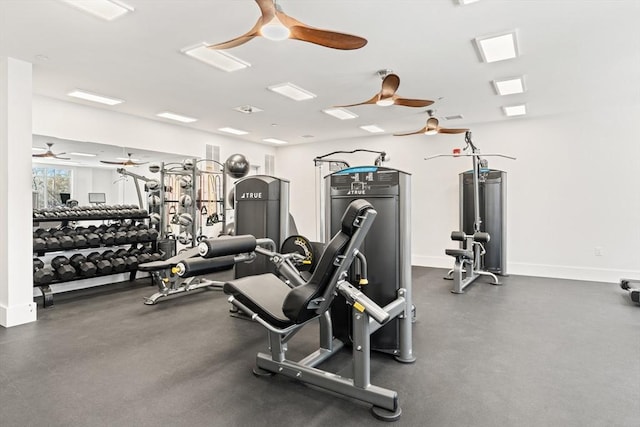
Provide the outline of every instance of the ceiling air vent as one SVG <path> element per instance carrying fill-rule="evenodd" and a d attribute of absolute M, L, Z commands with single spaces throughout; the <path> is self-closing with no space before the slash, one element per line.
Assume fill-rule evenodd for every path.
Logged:
<path fill-rule="evenodd" d="M 259 112 L 263 111 L 263 110 L 254 106 L 248 105 L 243 105 L 245 106 L 241 106 L 233 108 L 233 110 L 246 114 L 256 113 Z"/>

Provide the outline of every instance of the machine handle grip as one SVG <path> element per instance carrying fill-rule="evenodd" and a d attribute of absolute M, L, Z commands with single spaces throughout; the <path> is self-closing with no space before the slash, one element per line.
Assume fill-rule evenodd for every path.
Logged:
<path fill-rule="evenodd" d="M 390 314 L 359 290 L 347 282 L 342 282 L 337 288 L 340 293 L 353 305 L 354 309 L 364 313 L 365 312 L 380 324 L 383 325 L 390 319 Z"/>

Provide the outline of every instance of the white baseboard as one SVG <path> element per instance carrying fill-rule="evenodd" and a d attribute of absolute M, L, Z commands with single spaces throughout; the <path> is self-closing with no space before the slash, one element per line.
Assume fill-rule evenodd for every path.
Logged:
<path fill-rule="evenodd" d="M 540 277 L 575 280 L 613 283 L 617 283 L 621 278 L 640 278 L 640 270 L 621 270 L 594 268 L 587 267 L 521 263 L 507 263 L 507 274 Z M 419 266 L 437 268 L 447 268 L 449 269 L 453 267 L 453 258 L 446 256 L 441 257 L 435 256 L 430 256 L 412 255 L 412 265 Z"/>
<path fill-rule="evenodd" d="M 6 327 L 6 328 L 32 322 L 37 319 L 37 306 L 35 302 L 24 304 L 24 305 L 7 307 L 0 305 L 0 326 Z"/>

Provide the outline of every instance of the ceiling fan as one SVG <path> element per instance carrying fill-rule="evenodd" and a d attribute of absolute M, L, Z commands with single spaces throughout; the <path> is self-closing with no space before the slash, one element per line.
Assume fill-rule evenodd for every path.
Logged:
<path fill-rule="evenodd" d="M 398 105 L 410 107 L 425 107 L 434 103 L 434 101 L 428 100 L 401 98 L 396 93 L 400 83 L 400 79 L 398 75 L 394 74 L 389 70 L 381 70 L 376 73 L 381 77 L 383 77 L 381 91 L 375 95 L 370 99 L 366 101 L 354 104 L 337 106 L 338 107 L 349 107 L 370 104 L 376 104 L 380 106 Z"/>
<path fill-rule="evenodd" d="M 439 126 L 439 121 L 434 115 L 434 110 L 426 110 L 429 116 L 426 123 L 425 127 L 417 131 L 408 133 L 398 134 L 394 134 L 394 136 L 405 136 L 419 134 L 434 135 L 439 133 L 444 134 L 458 134 L 467 132 L 470 129 L 462 128 L 444 128 Z"/>
<path fill-rule="evenodd" d="M 48 147 L 46 152 L 45 153 L 37 154 L 32 154 L 32 157 L 44 158 L 48 158 L 64 160 L 70 160 L 70 158 L 62 157 L 58 157 L 67 153 L 63 153 L 65 152 L 54 154 L 52 150 L 53 143 L 46 143 L 47 147 Z"/>
<path fill-rule="evenodd" d="M 149 162 L 138 162 L 134 161 L 131 159 L 132 153 L 127 153 L 128 157 L 129 158 L 125 161 L 108 161 L 100 160 L 101 163 L 114 165 L 125 166 L 125 167 L 130 166 L 135 166 L 142 165 L 147 163 Z"/>
<path fill-rule="evenodd" d="M 311 27 L 285 14 L 276 0 L 255 0 L 261 12 L 261 16 L 253 27 L 245 34 L 228 41 L 208 46 L 211 49 L 226 49 L 235 47 L 243 44 L 258 36 L 262 36 L 271 40 L 283 40 L 287 38 L 298 40 L 336 49 L 349 50 L 361 48 L 367 44 L 367 40 L 357 36 Z"/>

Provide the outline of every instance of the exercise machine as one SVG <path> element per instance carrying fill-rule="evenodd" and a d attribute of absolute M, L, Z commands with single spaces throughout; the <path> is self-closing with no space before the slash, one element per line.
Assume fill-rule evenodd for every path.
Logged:
<path fill-rule="evenodd" d="M 451 292 L 458 294 L 464 293 L 464 289 L 481 276 L 489 277 L 492 285 L 501 285 L 496 274 L 484 268 L 484 257 L 486 253 L 485 245 L 491 241 L 491 235 L 484 229 L 480 211 L 481 199 L 480 195 L 481 181 L 485 181 L 488 171 L 488 161 L 482 157 L 500 157 L 515 160 L 515 157 L 495 153 L 483 154 L 471 140 L 471 131 L 466 131 L 465 136 L 466 146 L 462 149 L 467 153 L 463 153 L 458 149 L 454 149 L 453 154 L 442 154 L 426 157 L 425 161 L 440 157 L 471 157 L 473 162 L 471 174 L 472 180 L 473 230 L 469 234 L 464 231 L 455 231 L 451 233 L 451 239 L 460 242 L 460 247 L 455 249 L 446 249 L 444 253 L 455 258 L 453 269 L 448 272 L 444 279 L 453 281 Z M 505 247 L 506 237 L 503 229 L 501 234 L 502 240 L 501 249 L 505 254 Z M 461 200 L 461 229 L 464 222 L 463 204 Z M 465 181 L 461 177 L 461 184 Z M 464 194 L 462 187 L 460 194 Z M 464 201 L 464 196 L 460 197 Z"/>
<path fill-rule="evenodd" d="M 359 250 L 366 258 L 368 279 L 366 284 L 359 285 L 359 290 L 377 304 L 383 306 L 394 300 L 399 289 L 404 289 L 406 300 L 411 304 L 412 297 L 410 208 L 411 184 L 411 175 L 402 171 L 378 165 L 349 167 L 333 173 L 325 177 L 325 216 L 328 220 L 324 234 L 328 237 L 340 230 L 342 214 L 351 202 L 359 198 L 365 198 L 377 212 L 377 220 L 364 240 Z M 371 336 L 371 346 L 374 350 L 392 354 L 401 361 L 409 363 L 415 361 L 415 357 L 404 358 L 411 351 L 400 351 L 401 342 L 408 342 L 400 336 L 408 334 L 413 314 L 408 318 L 395 318 Z M 335 336 L 349 344 L 352 339 L 352 317 L 347 303 L 340 297 L 331 310 Z M 353 283 L 359 283 L 359 269 L 355 266 L 349 272 L 349 280 Z"/>
<path fill-rule="evenodd" d="M 395 318 L 408 319 L 411 315 L 410 291 L 401 288 L 397 290 L 396 298 L 383 306 L 376 303 L 348 281 L 349 269 L 360 252 L 360 248 L 378 213 L 371 204 L 361 198 L 350 202 L 344 212 L 337 232 L 326 246 L 311 278 L 303 284 L 292 287 L 272 273 L 250 276 L 224 283 L 224 292 L 230 295 L 228 302 L 267 329 L 269 353 L 257 353 L 254 373 L 267 375 L 278 374 L 351 398 L 371 403 L 373 415 L 382 420 L 395 421 L 402 415 L 397 392 L 371 384 L 370 369 L 371 334 Z M 349 378 L 319 369 L 318 365 L 343 348 L 344 342 L 333 337 L 330 309 L 336 302 L 336 295 L 342 296 L 350 307 L 352 322 L 352 367 L 353 377 Z M 289 341 L 302 327 L 319 320 L 319 349 L 298 361 L 289 360 L 286 356 Z M 409 360 L 413 358 L 411 351 L 411 321 L 400 336 L 401 344 L 397 359 Z"/>
<path fill-rule="evenodd" d="M 234 186 L 235 214 L 235 233 L 239 235 L 249 234 L 259 238 L 269 238 L 274 241 L 278 250 L 288 236 L 296 233 L 292 219 L 289 212 L 289 181 L 271 176 L 263 175 L 255 175 L 246 177 L 237 181 Z M 235 278 L 275 271 L 274 266 L 263 256 L 250 263 L 236 265 Z"/>
<path fill-rule="evenodd" d="M 640 305 L 640 289 L 631 287 L 631 284 L 636 284 L 636 285 L 640 284 L 640 279 L 620 279 L 620 287 L 624 290 L 628 291 L 631 300 L 635 303 Z"/>

